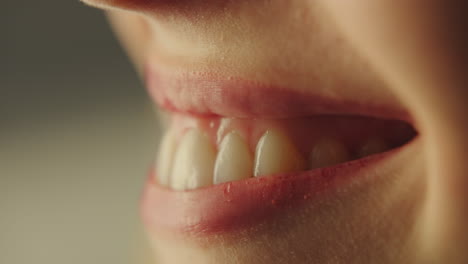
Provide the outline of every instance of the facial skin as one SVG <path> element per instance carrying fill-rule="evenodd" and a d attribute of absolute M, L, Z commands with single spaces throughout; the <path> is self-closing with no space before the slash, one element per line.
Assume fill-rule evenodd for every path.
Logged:
<path fill-rule="evenodd" d="M 209 237 L 174 236 L 158 232 L 148 231 L 158 263 L 414 263 L 468 263 L 468 226 L 468 183 L 466 159 L 468 155 L 468 141 L 465 136 L 468 129 L 467 51 L 466 34 L 459 29 L 465 27 L 461 14 L 467 8 L 443 1 L 423 5 L 417 1 L 328 1 L 224 1 L 220 0 L 200 1 L 88 0 L 87 3 L 107 9 L 111 23 L 142 76 L 147 63 L 156 63 L 172 74 L 184 71 L 202 72 L 209 71 L 224 76 L 232 76 L 265 84 L 277 85 L 298 91 L 318 90 L 332 98 L 343 100 L 352 98 L 363 104 L 376 104 L 410 112 L 419 136 L 381 168 L 378 177 L 361 181 L 356 188 L 346 189 L 337 195 L 326 196 L 319 202 L 306 203 L 303 207 L 289 210 L 267 223 L 236 232 Z"/>

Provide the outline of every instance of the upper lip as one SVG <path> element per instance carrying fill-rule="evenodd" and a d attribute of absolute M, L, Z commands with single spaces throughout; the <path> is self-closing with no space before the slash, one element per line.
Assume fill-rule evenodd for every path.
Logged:
<path fill-rule="evenodd" d="M 150 94 L 159 106 L 170 111 L 179 112 L 195 115 L 206 116 L 216 116 L 238 118 L 286 118 L 303 117 L 317 115 L 355 115 L 406 121 L 412 124 L 412 118 L 406 110 L 398 106 L 382 104 L 374 101 L 363 102 L 356 98 L 345 98 L 334 95 L 332 96 L 324 94 L 321 89 L 310 89 L 306 91 L 295 91 L 283 87 L 235 78 L 219 76 L 213 73 L 204 73 L 164 74 L 152 67 L 147 67 L 146 72 L 147 87 Z"/>

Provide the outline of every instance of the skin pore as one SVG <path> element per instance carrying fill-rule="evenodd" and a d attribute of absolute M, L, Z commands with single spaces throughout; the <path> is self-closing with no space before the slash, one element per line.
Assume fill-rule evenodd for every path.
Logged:
<path fill-rule="evenodd" d="M 86 0 L 89 4 L 108 9 L 110 21 L 142 77 L 150 64 L 169 74 L 177 75 L 183 72 L 213 72 L 217 75 L 239 78 L 266 85 L 280 86 L 296 92 L 316 91 L 332 99 L 401 110 L 410 114 L 412 124 L 420 135 L 379 168 L 376 176 L 363 177 L 351 188 L 344 188 L 339 194 L 325 195 L 317 202 L 309 202 L 298 208 L 291 208 L 267 222 L 235 232 L 206 237 L 180 236 L 148 229 L 157 263 L 409 263 L 466 263 L 468 259 L 466 248 L 468 244 L 468 183 L 466 159 L 468 155 L 468 140 L 465 136 L 468 130 L 467 49 L 466 33 L 462 30 L 467 23 L 462 19 L 468 8 L 446 1 L 399 1 L 330 1 L 282 0 L 234 1 Z"/>

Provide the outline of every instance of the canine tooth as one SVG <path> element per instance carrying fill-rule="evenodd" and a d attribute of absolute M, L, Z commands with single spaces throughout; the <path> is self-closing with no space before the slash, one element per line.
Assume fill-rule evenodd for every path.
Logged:
<path fill-rule="evenodd" d="M 232 132 L 225 136 L 220 145 L 214 168 L 214 184 L 216 184 L 244 179 L 248 178 L 252 176 L 253 162 L 253 158 L 248 146 L 242 137 L 237 132 Z"/>
<path fill-rule="evenodd" d="M 254 177 L 262 176 L 277 173 L 284 173 L 305 170 L 305 161 L 296 148 L 285 135 L 277 131 L 270 130 L 265 132 L 257 144 L 255 156 L 254 169 Z"/>
<path fill-rule="evenodd" d="M 309 156 L 309 168 L 312 169 L 326 167 L 338 164 L 350 160 L 348 151 L 342 143 L 336 140 L 332 139 L 322 139 L 316 143 L 311 152 Z"/>
<path fill-rule="evenodd" d="M 216 156 L 216 152 L 209 140 L 207 136 L 202 133 L 199 129 L 191 129 L 182 138 L 177 149 L 174 160 L 174 166 L 172 171 L 171 184 L 171 188 L 178 190 L 192 189 L 212 185 L 214 164 Z"/>
<path fill-rule="evenodd" d="M 159 151 L 156 162 L 157 175 L 156 176 L 159 183 L 164 186 L 169 186 L 170 176 L 171 178 L 171 172 L 173 165 L 174 156 L 176 148 L 176 142 L 174 134 L 169 129 L 163 137 L 159 149 Z"/>
<path fill-rule="evenodd" d="M 388 145 L 383 139 L 379 138 L 371 138 L 366 141 L 359 149 L 357 154 L 360 158 L 374 154 L 383 152 L 389 149 Z"/>

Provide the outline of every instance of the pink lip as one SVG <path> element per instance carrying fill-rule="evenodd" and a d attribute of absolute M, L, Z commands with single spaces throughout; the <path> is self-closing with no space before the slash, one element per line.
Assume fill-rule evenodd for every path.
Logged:
<path fill-rule="evenodd" d="M 388 152 L 371 156 L 332 167 L 297 173 L 281 175 L 275 175 L 216 185 L 200 189 L 188 191 L 173 191 L 165 188 L 154 182 L 154 172 L 152 171 L 146 186 L 142 202 L 143 218 L 147 227 L 152 231 L 172 234 L 191 235 L 196 237 L 237 231 L 274 217 L 274 215 L 286 209 L 296 208 L 305 202 L 314 202 L 319 200 L 323 195 L 332 194 L 341 188 L 352 185 L 351 181 L 359 180 L 362 173 L 369 168 L 397 153 L 402 148 L 398 148 Z"/>
<path fill-rule="evenodd" d="M 283 87 L 274 86 L 230 77 L 226 78 L 212 73 L 191 73 L 173 74 L 164 72 L 148 66 L 146 70 L 147 87 L 151 96 L 159 106 L 170 111 L 199 115 L 209 115 L 243 118 L 284 118 L 301 117 L 315 115 L 358 115 L 407 121 L 411 121 L 410 115 L 403 109 L 388 105 L 383 105 L 372 102 L 359 102 L 357 98 L 344 98 L 325 96 L 322 91 L 311 90 L 306 92 L 292 91 Z"/>
<path fill-rule="evenodd" d="M 363 174 L 365 170 L 377 164 L 397 152 L 399 148 L 388 152 L 349 162 L 332 167 L 297 173 L 256 178 L 212 186 L 190 191 L 173 191 L 160 186 L 154 182 L 154 172 L 152 172 L 145 189 L 142 204 L 143 219 L 150 230 L 171 234 L 194 235 L 206 235 L 230 232 L 270 219 L 277 213 L 289 208 L 297 207 L 305 202 L 309 203 L 320 199 L 323 195 L 335 192 L 340 188 L 349 188 L 351 181 L 366 179 L 366 177 L 355 177 Z M 209 74 L 163 75 L 148 66 L 147 74 L 148 88 L 151 95 L 160 106 L 171 111 L 200 115 L 254 118 L 277 118 L 331 114 L 361 115 L 396 119 L 408 121 L 410 117 L 404 110 L 376 105 L 365 105 L 345 100 L 327 98 L 312 91 L 307 94 L 302 94 L 277 87 L 264 85 L 241 80 L 225 79 Z"/>

